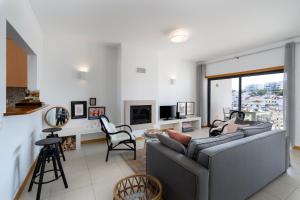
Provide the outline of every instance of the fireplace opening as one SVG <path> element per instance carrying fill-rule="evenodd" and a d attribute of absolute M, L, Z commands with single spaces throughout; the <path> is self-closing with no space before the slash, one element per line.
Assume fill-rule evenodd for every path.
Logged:
<path fill-rule="evenodd" d="M 130 106 L 130 125 L 144 124 L 148 123 L 152 123 L 151 107 L 153 106 L 149 105 L 137 105 L 135 106 Z"/>

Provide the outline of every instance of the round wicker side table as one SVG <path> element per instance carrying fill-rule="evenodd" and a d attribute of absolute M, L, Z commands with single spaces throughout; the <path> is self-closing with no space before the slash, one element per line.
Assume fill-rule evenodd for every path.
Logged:
<path fill-rule="evenodd" d="M 124 178 L 119 181 L 115 186 L 113 190 L 114 200 L 162 200 L 162 186 L 159 180 L 156 178 L 152 176 L 144 174 L 136 174 Z"/>

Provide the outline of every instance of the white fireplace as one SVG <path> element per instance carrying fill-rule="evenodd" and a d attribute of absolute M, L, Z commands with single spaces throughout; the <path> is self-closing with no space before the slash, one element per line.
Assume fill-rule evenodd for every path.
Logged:
<path fill-rule="evenodd" d="M 156 106 L 156 101 L 154 100 L 125 100 L 124 103 L 124 122 L 129 125 L 135 130 L 148 129 L 153 128 L 156 123 L 157 119 Z"/>

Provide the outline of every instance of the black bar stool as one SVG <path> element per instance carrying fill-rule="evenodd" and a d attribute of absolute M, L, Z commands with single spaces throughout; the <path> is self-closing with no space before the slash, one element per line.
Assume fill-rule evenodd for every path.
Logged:
<path fill-rule="evenodd" d="M 29 187 L 28 192 L 32 191 L 33 184 L 38 184 L 38 188 L 37 193 L 36 200 L 39 200 L 40 198 L 41 193 L 42 185 L 45 184 L 52 182 L 62 177 L 65 188 L 68 188 L 67 180 L 66 179 L 60 159 L 58 147 L 60 144 L 60 138 L 46 138 L 48 139 L 43 139 L 36 142 L 35 145 L 42 146 L 44 147 L 40 150 L 40 151 L 34 171 L 32 177 Z M 44 174 L 53 171 L 55 176 L 56 177 L 51 180 L 45 181 L 43 181 Z M 53 165 L 53 169 L 47 170 L 45 172 L 45 168 L 46 162 L 47 160 L 51 160 Z M 34 180 L 38 177 L 40 177 L 39 178 L 38 182 Z"/>
<path fill-rule="evenodd" d="M 54 134 L 54 133 L 62 130 L 62 128 L 57 127 L 55 128 L 47 128 L 42 130 L 42 132 L 49 133 L 51 133 L 46 137 L 49 138 L 59 138 L 58 134 Z M 64 152 L 61 145 L 62 143 L 62 141 L 60 141 L 59 146 L 60 153 L 63 159 L 63 161 L 66 161 L 65 157 Z"/>

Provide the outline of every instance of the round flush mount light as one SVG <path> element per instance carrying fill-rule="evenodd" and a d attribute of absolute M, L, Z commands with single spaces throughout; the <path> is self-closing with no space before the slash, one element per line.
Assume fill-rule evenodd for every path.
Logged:
<path fill-rule="evenodd" d="M 181 43 L 186 41 L 189 37 L 189 35 L 190 35 L 188 30 L 184 29 L 178 29 L 174 30 L 170 32 L 168 38 L 169 36 L 170 41 L 176 43 Z"/>

